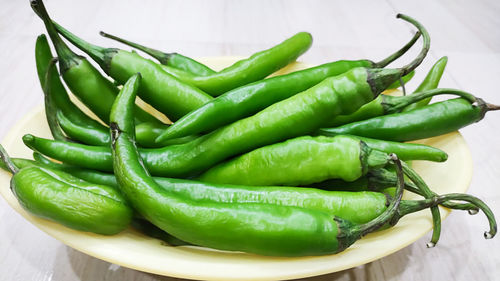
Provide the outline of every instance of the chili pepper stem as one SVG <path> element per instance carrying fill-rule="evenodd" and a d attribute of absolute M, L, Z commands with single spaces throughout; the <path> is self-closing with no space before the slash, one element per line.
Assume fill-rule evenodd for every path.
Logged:
<path fill-rule="evenodd" d="M 409 73 L 415 69 L 423 60 L 427 54 L 429 50 L 430 46 L 430 37 L 427 31 L 424 26 L 414 19 L 406 15 L 402 14 L 397 14 L 397 16 L 396 17 L 406 21 L 416 26 L 422 35 L 423 41 L 423 46 L 421 51 L 417 57 L 411 62 L 407 65 L 399 69 L 402 71 L 401 77 Z"/>
<path fill-rule="evenodd" d="M 486 103 L 486 107 L 487 111 L 493 111 L 500 110 L 500 106 L 499 105 L 489 104 L 491 103 Z"/>
<path fill-rule="evenodd" d="M 436 193 L 432 192 L 425 182 L 413 169 L 409 167 L 406 163 L 402 162 L 402 168 L 405 174 L 422 192 L 426 198 L 432 198 Z M 431 212 L 433 220 L 433 224 L 434 224 L 432 237 L 430 243 L 435 245 L 438 241 L 440 236 L 441 230 L 441 220 L 439 208 L 436 206 L 431 207 Z"/>
<path fill-rule="evenodd" d="M 0 145 L 0 157 L 2 162 L 12 174 L 16 174 L 19 170 L 19 168 L 14 164 L 6 151 L 2 145 Z"/>
<path fill-rule="evenodd" d="M 46 29 L 60 59 L 60 63 L 61 73 L 68 69 L 73 65 L 77 65 L 79 63 L 80 57 L 73 52 L 62 40 L 59 36 L 50 18 L 44 5 L 42 0 L 31 0 L 30 4 L 35 13 L 42 19 L 46 27 Z"/>
<path fill-rule="evenodd" d="M 109 63 L 112 57 L 118 50 L 111 48 L 106 48 L 95 45 L 83 40 L 72 33 L 54 21 L 52 21 L 53 25 L 56 27 L 60 34 L 64 37 L 74 45 L 86 53 L 96 62 L 100 65 L 103 70 L 107 73 L 109 69 Z"/>
<path fill-rule="evenodd" d="M 390 55 L 384 59 L 378 62 L 373 64 L 374 69 L 375 68 L 382 68 L 393 62 L 397 59 L 399 58 L 407 52 L 415 43 L 421 35 L 420 31 L 417 31 L 410 41 L 400 49 L 394 53 Z"/>
<path fill-rule="evenodd" d="M 367 223 L 360 226 L 359 229 L 361 236 L 363 236 L 378 229 L 387 223 L 389 223 L 392 225 L 398 221 L 393 221 L 399 212 L 399 206 L 402 198 L 404 187 L 404 177 L 400 161 L 395 154 L 391 154 L 391 161 L 395 163 L 398 179 L 398 183 L 395 196 L 385 211 L 380 216 L 373 220 Z"/>
<path fill-rule="evenodd" d="M 375 191 L 380 191 L 381 187 L 394 186 L 397 182 L 397 176 L 391 172 L 385 169 L 381 168 L 382 169 L 374 169 L 368 172 L 367 176 L 369 180 L 368 181 L 368 189 Z M 476 214 L 479 210 L 475 205 L 468 203 L 458 203 L 446 201 L 440 204 L 441 206 L 451 209 L 462 210 L 466 210 L 470 213 Z M 419 195 L 424 196 L 424 193 L 419 189 L 411 182 L 405 181 L 405 189 L 411 192 Z M 405 203 L 407 201 L 403 201 L 401 204 Z M 438 195 L 434 194 L 436 196 Z"/>
<path fill-rule="evenodd" d="M 171 56 L 171 54 L 167 53 L 154 49 L 145 46 L 113 35 L 100 31 L 99 34 L 104 37 L 120 42 L 142 51 L 150 55 L 156 59 L 162 64 L 167 65 L 168 61 Z"/>
<path fill-rule="evenodd" d="M 450 88 L 440 88 L 419 92 L 413 93 L 413 94 L 401 97 L 383 96 L 384 100 L 383 99 L 382 105 L 386 114 L 390 114 L 394 113 L 399 112 L 409 105 L 417 102 L 424 99 L 435 96 L 444 94 L 455 95 L 465 99 L 472 103 L 476 102 L 477 98 L 473 95 L 464 91 L 459 90 Z"/>

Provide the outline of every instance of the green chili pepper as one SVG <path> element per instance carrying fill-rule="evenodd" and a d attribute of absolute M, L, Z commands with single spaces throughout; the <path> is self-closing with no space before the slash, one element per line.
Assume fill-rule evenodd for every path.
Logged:
<path fill-rule="evenodd" d="M 132 120 L 132 105 L 138 86 L 139 76 L 133 76 L 124 86 L 114 106 L 110 117 L 111 123 L 114 171 L 121 189 L 130 200 L 133 206 L 148 220 L 163 230 L 182 240 L 198 245 L 225 250 L 242 251 L 266 255 L 289 256 L 316 255 L 339 252 L 346 248 L 363 235 L 380 227 L 396 215 L 402 193 L 402 183 L 399 187 L 398 197 L 381 216 L 366 225 L 358 226 L 336 217 L 332 221 L 332 217 L 322 212 L 300 208 L 265 204 L 236 204 L 196 202 L 165 191 L 152 179 L 144 168 L 135 147 L 133 134 L 135 130 Z"/>
<path fill-rule="evenodd" d="M 71 139 L 79 141 L 85 144 L 100 146 L 109 146 L 110 140 L 109 129 L 103 126 L 95 127 L 85 127 L 73 122 L 66 117 L 62 111 L 58 111 L 56 116 L 58 124 Z M 155 139 L 160 133 L 164 131 L 167 125 L 154 122 L 145 122 L 136 126 L 137 144 L 142 147 L 160 147 L 177 144 L 181 144 L 196 139 L 194 135 L 185 137 L 167 140 L 156 144 Z"/>
<path fill-rule="evenodd" d="M 109 116 L 111 106 L 119 90 L 110 81 L 105 78 L 84 58 L 75 54 L 67 46 L 60 38 L 47 13 L 42 1 L 33 0 L 31 3 L 32 8 L 40 17 L 44 22 L 49 35 L 53 43 L 59 58 L 61 74 L 64 80 L 71 91 L 74 94 L 92 111 L 103 121 L 107 123 Z M 136 109 L 136 118 L 138 122 L 159 122 L 157 119 L 141 109 Z"/>
<path fill-rule="evenodd" d="M 57 120 L 57 122 L 61 129 L 72 139 L 86 144 L 102 146 L 103 145 L 110 145 L 110 135 L 106 132 L 110 129 L 108 129 L 104 126 L 100 126 L 90 127 L 85 126 L 74 123 L 66 117 L 63 111 L 57 111 L 56 115 L 54 116 Z"/>
<path fill-rule="evenodd" d="M 42 167 L 30 166 L 20 169 L 10 160 L 3 148 L 0 145 L 0 155 L 4 164 L 13 174 L 11 181 L 11 189 L 23 208 L 37 216 L 52 220 L 74 229 L 108 235 L 119 233 L 129 225 L 132 217 L 132 211 L 123 197 L 118 191 L 110 187 L 86 182 L 63 172 Z"/>
<path fill-rule="evenodd" d="M 477 105 L 472 104 L 467 100 L 458 98 L 435 103 L 409 111 L 400 113 L 377 117 L 345 125 L 335 128 L 323 128 L 318 131 L 319 134 L 330 136 L 341 134 L 347 134 L 374 138 L 395 141 L 408 141 L 432 137 L 452 132 L 473 123 L 481 120 L 488 111 L 500 110 L 499 106 L 486 103 L 481 99 L 477 98 Z"/>
<path fill-rule="evenodd" d="M 397 176 L 395 172 L 383 168 L 370 170 L 365 176 L 351 182 L 347 182 L 340 179 L 330 179 L 325 181 L 307 185 L 306 187 L 310 187 L 328 191 L 348 191 L 352 192 L 367 191 L 373 191 L 387 193 L 392 187 L 397 186 Z M 479 210 L 475 205 L 467 203 L 443 202 L 441 205 L 447 208 L 461 210 L 466 210 L 473 214 L 477 213 Z M 425 195 L 416 185 L 409 181 L 405 181 L 405 189 L 418 195 L 425 196 Z M 405 204 L 403 200 L 400 204 Z"/>
<path fill-rule="evenodd" d="M 365 105 L 353 114 L 338 116 L 331 121 L 328 125 L 328 127 L 334 127 L 362 120 L 365 120 L 370 118 L 395 112 L 391 107 L 396 106 L 395 102 L 400 102 L 404 105 L 406 103 L 407 107 L 398 106 L 396 110 L 405 111 L 413 104 L 418 104 L 418 107 L 424 106 L 430 102 L 432 96 L 421 99 L 421 98 L 414 99 L 414 95 L 420 95 L 420 92 L 436 89 L 438 85 L 447 60 L 445 57 L 437 61 L 435 65 L 431 69 L 424 80 L 419 86 L 411 97 L 407 98 L 403 98 L 399 101 L 398 98 L 394 98 L 381 95 L 371 102 Z M 386 102 L 387 98 L 391 102 Z M 395 84 L 399 84 L 398 80 Z M 415 106 L 410 108 L 416 108 Z"/>
<path fill-rule="evenodd" d="M 320 128 L 326 120 L 330 120 L 337 115 L 352 113 L 364 104 L 373 99 L 391 83 L 414 69 L 423 59 L 428 50 L 429 38 L 427 31 L 417 22 L 403 15 L 398 16 L 413 23 L 419 27 L 424 39 L 424 46 L 418 57 L 408 65 L 400 69 L 377 69 L 355 68 L 343 74 L 328 78 L 310 89 L 268 107 L 255 115 L 238 121 L 192 141 L 184 144 L 170 146 L 159 149 L 145 149 L 142 156 L 149 171 L 154 175 L 174 177 L 185 177 L 195 175 L 228 158 L 270 144 L 313 132 Z M 25 144 L 41 153 L 68 163 L 105 171 L 110 171 L 112 167 L 112 161 L 110 153 L 107 149 L 60 142 L 51 142 L 56 147 L 48 147 L 45 141 L 28 135 L 23 137 Z"/>
<path fill-rule="evenodd" d="M 442 88 L 440 89 L 433 89 L 414 93 L 410 95 L 400 96 L 380 95 L 373 102 L 368 103 L 352 114 L 339 116 L 328 122 L 327 127 L 334 127 L 379 116 L 400 112 L 409 105 L 429 98 L 438 95 L 448 94 L 459 96 L 473 102 L 475 101 L 475 97 L 466 92 L 454 89 L 446 88 Z"/>
<path fill-rule="evenodd" d="M 388 154 L 370 149 L 366 144 L 357 139 L 346 136 L 338 136 L 333 138 L 304 136 L 260 148 L 225 162 L 218 164 L 199 176 L 198 180 L 213 183 L 224 183 L 250 185 L 301 185 L 324 181 L 328 179 L 339 178 L 348 181 L 353 181 L 359 178 L 371 169 L 383 167 L 389 162 Z"/>
<path fill-rule="evenodd" d="M 346 60 L 333 62 L 287 74 L 270 78 L 237 88 L 224 94 L 209 102 L 185 116 L 176 122 L 164 132 L 158 140 L 163 140 L 211 131 L 225 125 L 254 114 L 270 105 L 290 97 L 311 87 L 317 84 L 328 77 L 339 75 L 355 67 L 380 68 L 385 66 L 401 56 L 415 43 L 420 36 L 420 31 L 404 46 L 399 50 L 385 59 L 376 63 L 369 60 L 346 61 Z"/>
<path fill-rule="evenodd" d="M 367 144 L 370 148 L 388 153 L 395 153 L 401 160 L 405 161 L 420 160 L 424 160 L 438 162 L 442 162 L 446 161 L 448 157 L 447 153 L 437 148 L 421 144 L 407 143 L 394 142 L 375 139 L 363 137 L 355 136 L 350 136 L 361 140 Z"/>
<path fill-rule="evenodd" d="M 130 195 L 132 204 L 152 223 L 181 239 L 197 245 L 206 246 L 226 250 L 236 250 L 268 255 L 290 256 L 327 254 L 341 251 L 365 234 L 375 230 L 390 222 L 395 223 L 399 217 L 409 212 L 432 206 L 439 201 L 447 201 L 446 197 L 434 198 L 415 203 L 412 208 L 398 210 L 404 184 L 403 173 L 398 169 L 399 182 L 396 198 L 382 214 L 371 222 L 358 226 L 337 217 L 332 219 L 324 213 L 311 210 L 266 204 L 232 204 L 195 202 L 165 191 L 150 177 L 142 164 L 133 140 L 134 125 L 131 118 L 132 104 L 138 81 L 134 76 L 124 87 L 113 108 L 111 116 L 111 124 L 115 174 L 123 192 Z M 477 203 L 486 211 L 492 227 L 491 234 L 495 226 L 491 211 L 483 204 Z"/>
<path fill-rule="evenodd" d="M 341 75 L 328 78 L 317 85 L 299 94 L 272 105 L 253 116 L 238 121 L 204 136 L 185 144 L 169 146 L 164 148 L 153 150 L 144 150 L 143 156 L 148 169 L 154 175 L 182 177 L 195 175 L 232 156 L 250 151 L 256 148 L 313 132 L 322 126 L 326 120 L 332 119 L 336 115 L 352 113 L 365 103 L 371 100 L 391 83 L 414 69 L 423 59 L 428 50 L 429 38 L 427 31 L 418 23 L 401 14 L 400 17 L 417 25 L 424 37 L 424 46 L 418 57 L 407 66 L 400 69 L 377 69 L 355 68 Z M 64 162 L 106 171 L 110 171 L 112 162 L 109 150 L 94 148 L 88 150 L 83 146 L 76 146 L 78 150 L 73 152 L 65 143 L 59 143 L 60 149 L 51 153 L 61 154 L 69 160 Z M 28 146 L 34 147 L 36 140 L 33 136 L 25 136 L 23 139 Z M 51 152 L 38 147 L 36 149 L 46 155 Z"/>
<path fill-rule="evenodd" d="M 401 152 L 404 157 L 412 159 L 432 158 L 443 162 L 447 155 L 443 151 L 428 146 L 413 144 L 405 144 L 348 136 L 339 136 L 333 137 L 316 137 L 304 136 L 260 148 L 217 165 L 213 167 L 197 178 L 202 181 L 214 183 L 223 183 L 253 185 L 305 185 L 330 179 L 338 178 L 347 181 L 354 181 L 372 170 L 385 166 L 388 162 L 387 153 L 394 153 Z"/>
<path fill-rule="evenodd" d="M 295 60 L 311 46 L 312 42 L 312 38 L 310 34 L 306 32 L 300 32 L 279 44 L 267 50 L 261 51 L 246 59 L 241 60 L 226 68 L 220 71 L 206 75 L 196 75 L 188 72 L 182 73 L 184 71 L 170 71 L 172 68 L 168 66 L 163 68 L 163 70 L 175 76 L 180 80 L 195 86 L 212 95 L 219 95 L 243 85 L 260 80 L 264 78 Z M 168 65 L 165 61 L 165 54 L 158 51 L 154 52 L 150 52 L 151 49 L 121 39 L 119 41 L 127 44 L 144 51 L 157 59 L 163 64 Z M 110 37 L 110 36 L 101 31 L 101 36 Z M 113 39 L 119 39 L 114 36 Z"/>
<path fill-rule="evenodd" d="M 145 122 L 140 124 L 136 125 L 136 141 L 139 146 L 144 147 L 155 148 L 173 145 L 186 143 L 194 140 L 200 136 L 198 135 L 192 135 L 171 139 L 166 140 L 159 142 L 154 141 L 159 135 L 165 131 L 165 126 L 150 122 Z"/>
<path fill-rule="evenodd" d="M 172 120 L 176 120 L 191 111 L 199 107 L 213 98 L 193 86 L 188 85 L 182 82 L 163 71 L 160 66 L 149 60 L 145 59 L 134 53 L 115 49 L 108 49 L 92 45 L 78 38 L 54 22 L 51 22 L 41 0 L 32 0 L 31 5 L 36 12 L 43 18 L 48 30 L 55 32 L 56 29 L 71 42 L 85 52 L 97 62 L 105 72 L 120 83 L 125 82 L 129 77 L 138 72 L 142 73 L 144 80 L 141 87 L 141 98 L 146 102 L 152 105 L 166 115 Z M 112 102 L 116 94 L 116 88 L 112 83 L 108 81 L 107 88 L 112 89 L 113 93 L 105 101 L 102 91 L 93 91 L 94 95 L 99 95 L 100 98 L 92 98 L 91 100 L 98 103 L 97 106 L 102 108 L 101 118 L 109 119 L 109 106 Z M 75 77 L 88 77 L 95 74 L 86 70 L 85 73 L 75 75 Z M 81 81 L 83 87 L 89 87 L 88 83 L 83 83 L 82 80 L 75 78 L 72 82 L 77 83 Z M 80 65 L 87 67 L 88 62 L 78 57 L 81 61 Z M 155 122 L 155 120 L 139 120 L 142 121 Z M 93 67 L 92 72 L 99 73 Z M 57 43 L 62 47 L 63 42 Z M 140 112 L 137 112 L 138 117 Z"/>
<path fill-rule="evenodd" d="M 430 70 L 425 78 L 415 91 L 418 92 L 437 88 L 445 68 L 447 64 L 448 59 L 445 55 L 437 61 Z M 431 101 L 432 97 L 427 98 L 412 104 L 408 105 L 407 107 L 402 110 L 403 112 L 427 105 Z"/>
<path fill-rule="evenodd" d="M 53 96 L 53 90 L 54 92 L 53 85 L 49 82 L 50 83 L 45 82 L 45 83 L 42 87 L 44 95 L 45 114 L 49 128 L 54 139 L 58 140 L 71 141 L 64 133 L 58 123 L 56 119 L 56 115 L 58 111 L 57 105 L 55 100 Z M 52 73 L 55 68 L 55 60 L 51 60 L 47 69 L 45 81 L 50 81 Z"/>
<path fill-rule="evenodd" d="M 97 121 L 90 118 L 72 103 L 60 79 L 56 68 L 54 65 L 53 57 L 46 36 L 42 34 L 43 35 L 38 36 L 35 47 L 35 55 L 37 71 L 42 90 L 49 86 L 50 90 L 50 95 L 46 95 L 46 99 L 48 98 L 53 101 L 57 109 L 63 111 L 68 118 L 74 122 L 84 126 L 91 127 L 100 125 Z M 54 125 L 57 122 L 51 121 Z M 52 118 L 53 114 L 49 116 Z"/>
<path fill-rule="evenodd" d="M 138 44 L 121 38 L 101 31 L 100 35 L 110 39 L 118 41 L 124 44 L 132 47 L 142 51 L 148 54 L 158 60 L 161 64 L 170 66 L 177 69 L 181 70 L 193 75 L 205 76 L 217 73 L 207 66 L 195 60 L 177 53 L 167 53 Z"/>
<path fill-rule="evenodd" d="M 345 192 L 328 192 L 315 189 L 342 191 L 371 191 L 384 192 L 387 187 L 397 186 L 397 177 L 395 173 L 382 169 L 375 169 L 368 172 L 367 175 L 353 182 L 347 182 L 340 180 L 329 180 L 319 183 L 308 185 L 316 188 L 301 188 L 287 187 L 227 185 L 215 184 L 178 179 L 154 177 L 155 182 L 166 190 L 196 201 L 206 201 L 224 203 L 265 203 L 301 207 L 320 210 L 338 216 L 356 223 L 366 223 L 380 214 L 387 204 L 382 194 L 375 195 L 370 192 L 361 193 Z M 63 171 L 71 174 L 86 181 L 118 188 L 118 184 L 114 175 L 63 164 L 55 163 L 37 153 L 33 153 L 36 161 L 16 158 L 11 159 L 15 165 L 21 168 L 28 166 L 40 166 Z M 452 202 L 445 202 L 441 205 L 453 209 L 478 211 L 476 206 L 469 204 L 460 204 Z M 424 195 L 415 185 L 409 182 L 405 182 L 405 188 L 420 195 Z M 406 201 L 402 201 L 400 205 L 405 206 Z M 0 165 L 0 168 L 6 169 L 6 167 Z"/>

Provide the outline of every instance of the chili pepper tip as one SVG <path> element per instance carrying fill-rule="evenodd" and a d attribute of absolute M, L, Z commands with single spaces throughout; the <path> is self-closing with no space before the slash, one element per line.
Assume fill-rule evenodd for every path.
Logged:
<path fill-rule="evenodd" d="M 486 231 L 484 234 L 484 238 L 486 239 L 490 239 L 494 237 L 493 236 L 489 231 Z"/>
<path fill-rule="evenodd" d="M 427 248 L 434 248 L 436 245 L 436 243 L 430 242 L 429 242 L 426 244 Z"/>

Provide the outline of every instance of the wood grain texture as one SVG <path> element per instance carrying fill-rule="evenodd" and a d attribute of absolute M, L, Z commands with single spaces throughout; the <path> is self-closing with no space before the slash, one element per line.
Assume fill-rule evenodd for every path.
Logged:
<path fill-rule="evenodd" d="M 458 88 L 469 91 L 493 103 L 500 103 L 497 84 L 500 76 L 500 40 L 499 25 L 500 1 L 430 1 L 329 1 L 325 0 L 299 1 L 272 0 L 242 1 L 219 0 L 211 1 L 162 1 L 158 0 L 108 1 L 76 1 L 46 0 L 46 5 L 53 18 L 84 38 L 101 45 L 124 47 L 97 35 L 102 30 L 129 38 L 166 51 L 175 51 L 193 57 L 233 55 L 247 55 L 276 43 L 298 31 L 306 30 L 313 34 L 314 40 L 313 46 L 300 60 L 316 64 L 344 58 L 369 58 L 377 61 L 412 37 L 413 27 L 394 18 L 397 12 L 406 13 L 416 18 L 426 26 L 432 37 L 431 52 L 407 87 L 413 90 L 429 68 L 440 57 L 446 55 L 450 58 L 441 86 Z M 308 278 L 301 280 L 497 280 L 500 273 L 500 238 L 486 241 L 481 236 L 487 225 L 486 220 L 480 215 L 472 217 L 465 213 L 454 212 L 443 223 L 441 241 L 435 249 L 426 249 L 428 235 L 401 251 L 369 264 L 337 273 Z M 69 248 L 32 226 L 0 199 L 0 280 L 174 280 L 178 279 L 148 274 L 121 267 L 93 258 Z M 34 60 L 34 45 L 36 36 L 45 31 L 42 23 L 31 10 L 27 1 L 0 0 L 0 62 L 0 138 L 3 138 L 16 121 L 42 102 L 42 94 L 37 79 Z M 500 192 L 498 186 L 500 171 L 500 114 L 492 112 L 481 122 L 462 130 L 472 152 L 475 170 L 469 193 L 484 199 L 497 215 L 500 210 Z M 397 64 L 408 62 L 417 50 L 416 49 Z"/>

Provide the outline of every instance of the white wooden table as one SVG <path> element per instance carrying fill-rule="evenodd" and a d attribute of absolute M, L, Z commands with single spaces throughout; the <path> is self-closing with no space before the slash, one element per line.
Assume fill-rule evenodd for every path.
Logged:
<path fill-rule="evenodd" d="M 140 0 L 130 1 L 65 1 L 47 0 L 46 6 L 53 18 L 84 38 L 104 46 L 120 46 L 97 35 L 100 29 L 164 50 L 175 51 L 193 57 L 244 55 L 269 47 L 296 32 L 304 30 L 312 33 L 314 38 L 313 47 L 299 60 L 315 64 L 346 58 L 363 58 L 380 59 L 411 38 L 413 27 L 395 18 L 397 12 L 407 13 L 422 22 L 428 29 L 432 38 L 431 51 L 415 77 L 407 86 L 411 91 L 438 57 L 447 55 L 450 59 L 440 86 L 460 88 L 472 92 L 492 103 L 500 103 L 498 84 L 500 76 L 500 1 L 483 1 L 448 0 L 440 1 L 281 1 L 277 0 L 267 1 L 180 1 Z M 500 275 L 500 237 L 487 241 L 482 238 L 482 233 L 488 226 L 483 216 L 471 217 L 462 212 L 454 212 L 443 223 L 441 241 L 435 249 L 426 249 L 429 234 L 406 248 L 382 259 L 353 269 L 322 276 L 312 277 L 304 280 L 498 280 Z M 66 246 L 32 226 L 0 199 L 0 280 L 176 280 L 172 278 L 144 273 L 110 264 L 78 252 Z M 27 0 L 19 1 L 0 0 L 0 138 L 3 138 L 16 121 L 42 103 L 42 95 L 36 75 L 34 59 L 34 45 L 36 36 L 45 31 L 42 23 L 32 11 Z M 469 193 L 484 199 L 498 215 L 500 208 L 500 194 L 498 180 L 500 173 L 500 113 L 492 112 L 482 121 L 461 131 L 470 146 L 474 163 L 474 174 Z M 416 51 L 405 57 L 409 60 Z"/>

